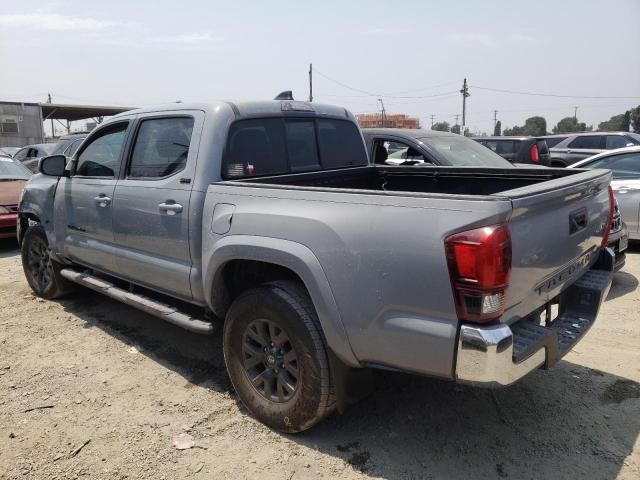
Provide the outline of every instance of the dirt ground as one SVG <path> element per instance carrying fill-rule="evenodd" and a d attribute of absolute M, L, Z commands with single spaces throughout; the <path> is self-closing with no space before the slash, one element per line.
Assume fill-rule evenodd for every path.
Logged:
<path fill-rule="evenodd" d="M 17 246 L 13 241 L 0 241 L 0 479 L 121 478 L 145 479 L 222 478 L 300 479 L 305 478 L 411 478 L 639 479 L 640 471 L 640 245 L 633 245 L 623 272 L 616 274 L 613 287 L 595 326 L 579 346 L 551 371 L 536 371 L 514 387 L 493 391 L 462 387 L 446 382 L 383 372 L 377 374 L 374 395 L 301 435 L 289 436 L 273 432 L 252 419 L 238 402 L 228 382 L 221 355 L 220 335 L 202 338 L 86 290 L 54 303 L 35 298 L 24 281 Z M 182 432 L 193 436 L 195 447 L 177 451 L 173 439 Z"/>

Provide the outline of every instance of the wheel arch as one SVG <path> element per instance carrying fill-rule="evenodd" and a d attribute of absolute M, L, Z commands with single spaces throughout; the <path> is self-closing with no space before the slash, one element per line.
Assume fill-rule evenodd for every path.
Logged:
<path fill-rule="evenodd" d="M 358 367 L 359 364 L 350 346 L 340 313 L 327 278 L 317 258 L 310 249 L 299 243 L 286 240 L 263 237 L 239 235 L 230 235 L 217 242 L 204 272 L 204 286 L 208 305 L 217 316 L 224 318 L 234 296 L 259 282 L 283 279 L 298 280 L 306 289 L 312 301 L 328 346 L 342 362 L 351 367 Z"/>

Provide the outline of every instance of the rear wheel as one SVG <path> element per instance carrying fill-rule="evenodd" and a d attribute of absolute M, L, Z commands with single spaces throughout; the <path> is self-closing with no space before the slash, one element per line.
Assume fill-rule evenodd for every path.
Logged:
<path fill-rule="evenodd" d="M 45 231 L 40 224 L 30 226 L 27 230 L 22 241 L 21 254 L 24 273 L 29 285 L 36 295 L 48 299 L 58 298 L 66 293 L 71 289 L 71 285 L 59 273 L 62 266 L 51 257 L 51 253 Z"/>
<path fill-rule="evenodd" d="M 302 431 L 309 428 L 331 413 L 336 406 L 326 350 L 312 303 L 305 291 L 296 282 L 272 282 L 243 293 L 233 303 L 226 317 L 223 336 L 225 362 L 232 382 L 241 401 L 258 420 L 275 429 L 290 433 Z"/>

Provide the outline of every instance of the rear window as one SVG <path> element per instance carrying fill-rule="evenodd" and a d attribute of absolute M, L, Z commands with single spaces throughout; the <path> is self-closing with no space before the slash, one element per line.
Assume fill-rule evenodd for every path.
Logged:
<path fill-rule="evenodd" d="M 322 119 L 268 118 L 237 121 L 230 127 L 223 169 L 223 178 L 240 178 L 248 176 L 259 176 L 367 165 L 368 161 L 360 132 L 352 122 L 333 119 Z"/>
<path fill-rule="evenodd" d="M 551 148 L 555 147 L 558 144 L 566 139 L 568 137 L 552 137 L 544 139 L 546 142 L 548 147 Z"/>
<path fill-rule="evenodd" d="M 544 139 L 540 140 L 536 140 L 536 143 L 538 148 L 539 154 L 543 155 L 549 153 L 549 149 L 548 144 Z"/>

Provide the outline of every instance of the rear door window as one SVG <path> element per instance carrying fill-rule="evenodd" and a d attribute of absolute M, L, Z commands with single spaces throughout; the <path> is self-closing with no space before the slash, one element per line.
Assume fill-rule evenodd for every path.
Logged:
<path fill-rule="evenodd" d="M 186 165 L 194 122 L 193 118 L 188 117 L 148 119 L 142 121 L 138 130 L 128 172 L 128 178 L 160 178 L 172 175 L 184 169 Z"/>
<path fill-rule="evenodd" d="M 600 135 L 588 135 L 576 137 L 568 146 L 569 148 L 578 149 L 602 149 L 604 146 L 604 136 Z"/>

